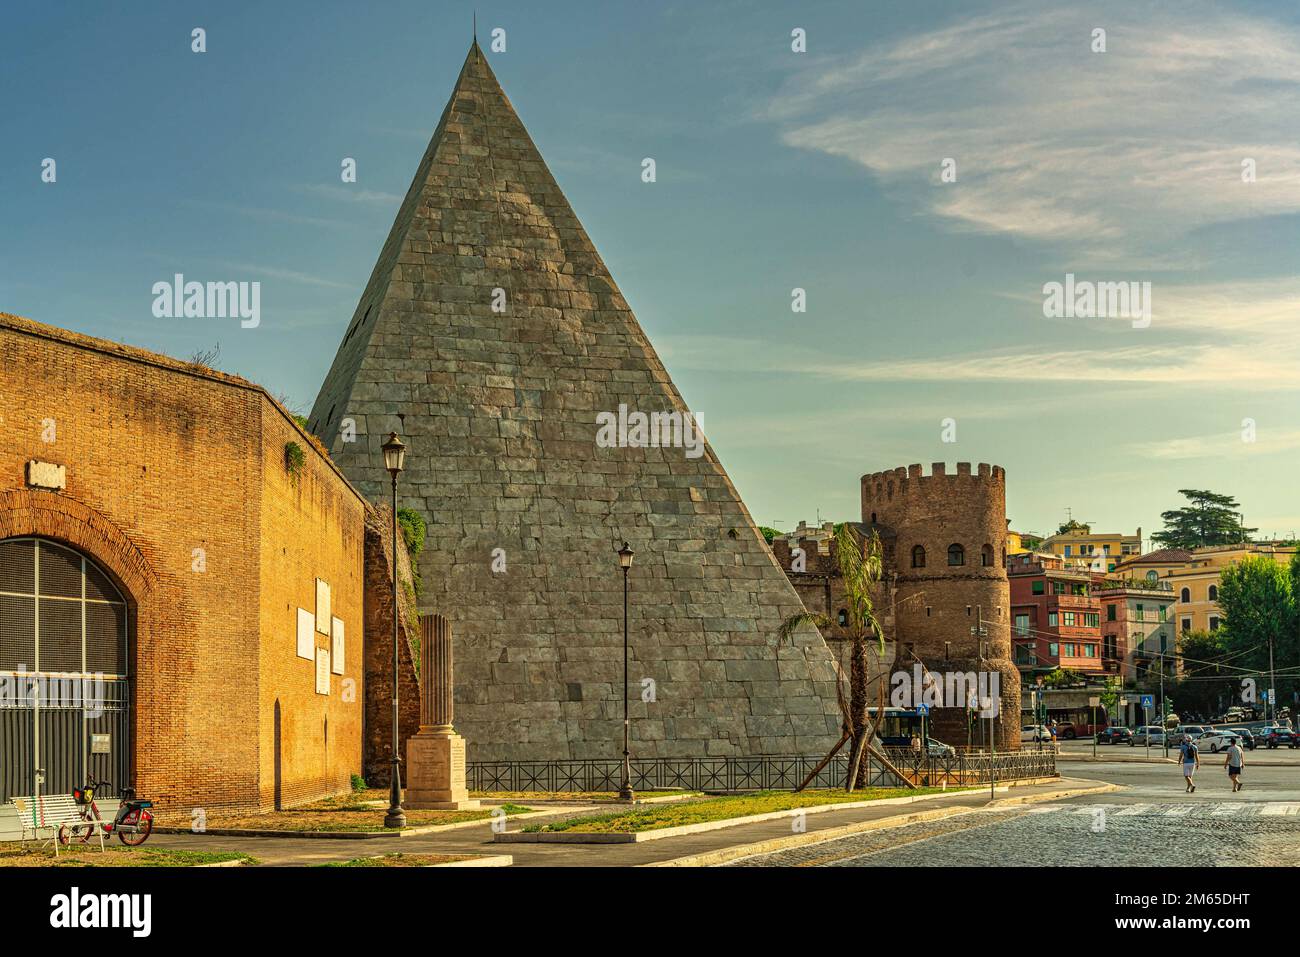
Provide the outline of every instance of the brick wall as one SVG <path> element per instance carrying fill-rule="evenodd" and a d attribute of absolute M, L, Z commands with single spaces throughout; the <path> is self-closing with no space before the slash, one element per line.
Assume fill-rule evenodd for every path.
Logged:
<path fill-rule="evenodd" d="M 0 537 L 39 534 L 85 550 L 114 577 L 134 603 L 130 640 L 135 709 L 132 736 L 135 784 L 141 794 L 169 806 L 271 805 L 275 788 L 275 700 L 282 701 L 280 785 L 288 803 L 340 789 L 360 763 L 360 699 L 343 703 L 340 676 L 333 676 L 328 699 L 314 692 L 314 664 L 296 657 L 296 607 L 314 608 L 314 578 L 330 581 L 336 613 L 346 621 L 348 674 L 361 678 L 363 502 L 263 390 L 242 379 L 0 313 Z M 67 486 L 61 493 L 27 489 L 24 464 L 32 459 L 67 466 Z M 284 443 L 293 439 L 306 451 L 304 474 L 295 486 L 284 473 Z M 201 549 L 205 570 L 196 570 L 196 549 Z"/>

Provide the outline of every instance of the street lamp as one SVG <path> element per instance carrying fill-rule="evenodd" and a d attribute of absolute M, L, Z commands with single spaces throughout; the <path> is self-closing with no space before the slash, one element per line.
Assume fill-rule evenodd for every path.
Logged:
<path fill-rule="evenodd" d="M 628 698 L 628 593 L 629 582 L 628 574 L 632 565 L 634 552 L 626 540 L 618 553 L 623 575 L 624 616 L 623 695 L 623 757 L 622 778 L 619 796 L 621 800 L 630 801 L 634 800 L 634 793 L 631 786 L 630 771 Z"/>
<path fill-rule="evenodd" d="M 397 487 L 398 475 L 403 469 L 406 447 L 395 432 L 391 432 L 387 440 L 382 446 L 384 466 L 392 477 L 392 517 L 393 547 L 392 560 L 393 572 L 392 595 L 393 637 L 392 680 L 392 757 L 390 781 L 390 805 L 384 819 L 384 827 L 389 828 L 401 828 L 406 826 L 406 818 L 403 812 L 400 775 L 399 736 L 398 647 L 399 637 L 398 572 L 397 544 L 398 540 L 397 501 Z"/>

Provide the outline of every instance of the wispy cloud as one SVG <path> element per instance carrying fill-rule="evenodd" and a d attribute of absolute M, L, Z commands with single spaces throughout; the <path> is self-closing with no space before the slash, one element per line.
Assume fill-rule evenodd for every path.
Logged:
<path fill-rule="evenodd" d="M 394 207 L 402 201 L 403 197 L 398 194 L 361 188 L 355 185 L 341 183 L 335 184 L 312 183 L 297 185 L 294 189 L 299 192 L 334 200 L 365 205 L 372 205 L 388 208 Z"/>
<path fill-rule="evenodd" d="M 813 65 L 789 81 L 763 112 L 790 146 L 840 156 L 862 165 L 912 205 L 957 229 L 1052 241 L 1108 259 L 1123 257 L 1205 224 L 1300 210 L 1300 150 L 1293 138 L 1300 121 L 1300 33 L 1294 27 L 1237 11 L 1220 12 L 1197 1 L 1153 10 L 1109 1 L 1084 8 L 1028 4 Z M 947 156 L 957 161 L 957 182 L 939 183 L 940 163 Z M 1107 53 L 1091 52 L 1092 29 L 1107 29 Z M 1258 182 L 1242 182 L 1242 160 L 1255 159 Z"/>

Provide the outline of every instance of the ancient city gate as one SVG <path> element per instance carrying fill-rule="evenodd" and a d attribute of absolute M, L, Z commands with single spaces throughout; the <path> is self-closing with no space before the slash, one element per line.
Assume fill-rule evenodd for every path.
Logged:
<path fill-rule="evenodd" d="M 85 782 L 88 772 L 117 788 L 130 782 L 130 708 L 128 670 L 129 601 L 91 558 L 64 545 L 45 539 L 26 537 L 0 541 L 0 800 L 35 793 L 40 778 L 39 793 L 65 793 Z"/>

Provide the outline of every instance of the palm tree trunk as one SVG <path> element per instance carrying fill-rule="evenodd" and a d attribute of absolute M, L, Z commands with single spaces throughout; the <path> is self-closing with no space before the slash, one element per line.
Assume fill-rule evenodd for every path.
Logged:
<path fill-rule="evenodd" d="M 867 744 L 868 726 L 867 696 L 868 674 L 867 640 L 864 636 L 859 635 L 852 638 L 850 668 L 850 721 L 854 742 L 850 763 L 849 778 L 850 785 L 847 790 L 866 785 L 862 756 Z"/>

